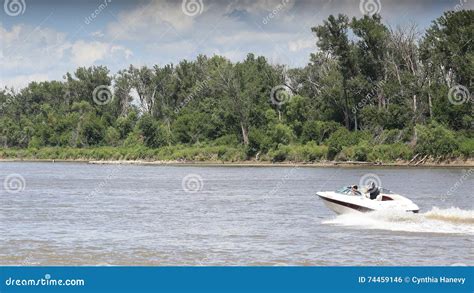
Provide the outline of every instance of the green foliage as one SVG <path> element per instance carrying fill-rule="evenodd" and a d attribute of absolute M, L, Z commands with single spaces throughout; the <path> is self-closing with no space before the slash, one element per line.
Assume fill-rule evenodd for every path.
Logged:
<path fill-rule="evenodd" d="M 459 150 L 462 155 L 467 158 L 469 158 L 473 156 L 474 150 L 474 138 L 464 138 L 464 137 L 459 140 Z"/>
<path fill-rule="evenodd" d="M 131 111 L 127 116 L 122 116 L 118 117 L 115 124 L 120 136 L 120 139 L 125 139 L 128 135 L 133 129 L 138 119 L 137 114 L 135 111 Z"/>
<path fill-rule="evenodd" d="M 341 158 L 357 161 L 367 161 L 368 155 L 372 147 L 371 147 L 367 141 L 363 141 L 358 144 L 354 146 L 346 147 L 343 148 L 341 154 Z"/>
<path fill-rule="evenodd" d="M 118 146 L 119 144 L 120 138 L 120 134 L 116 129 L 112 127 L 108 127 L 106 131 L 105 138 L 105 143 L 106 141 L 107 145 L 114 146 Z"/>
<path fill-rule="evenodd" d="M 418 137 L 417 142 L 415 149 L 416 152 L 425 155 L 430 155 L 434 157 L 450 157 L 454 156 L 459 149 L 459 146 L 455 136 L 454 132 L 446 128 L 440 124 L 434 123 L 426 126 L 420 125 L 416 125 L 417 137 Z"/>
<path fill-rule="evenodd" d="M 274 146 L 277 145 L 287 145 L 291 143 L 295 138 L 295 136 L 291 128 L 288 126 L 281 123 L 278 123 L 272 128 L 267 131 L 269 137 Z"/>
<path fill-rule="evenodd" d="M 400 143 L 390 144 L 391 145 L 386 144 L 376 145 L 371 148 L 367 156 L 367 160 L 371 162 L 392 162 L 398 160 L 410 160 L 413 156 L 413 149 L 406 144 Z"/>
<path fill-rule="evenodd" d="M 255 155 L 260 152 L 267 152 L 271 147 L 272 140 L 266 135 L 264 131 L 257 128 L 254 129 L 251 129 L 249 133 L 249 143 L 246 149 L 248 150 L 246 152 L 249 157 L 251 157 Z"/>
<path fill-rule="evenodd" d="M 0 145 L 3 156 L 51 158 L 110 159 L 116 158 L 170 160 L 232 161 L 251 159 L 279 161 L 355 160 L 360 161 L 384 161 L 407 160 L 417 153 L 439 157 L 457 157 L 472 158 L 474 147 L 472 140 L 473 109 L 471 100 L 454 104 L 449 96 L 454 86 L 462 86 L 471 93 L 474 73 L 474 37 L 473 10 L 446 13 L 435 20 L 421 40 L 410 28 L 390 30 L 378 15 L 350 19 L 346 15 L 330 16 L 320 25 L 311 29 L 317 36 L 318 51 L 310 56 L 310 61 L 306 67 L 289 69 L 281 65 L 272 65 L 263 57 L 250 54 L 240 62 L 232 62 L 221 56 L 199 56 L 194 60 L 183 60 L 177 64 L 129 67 L 112 76 L 107 68 L 102 66 L 82 67 L 65 75 L 65 81 L 33 82 L 18 92 L 6 88 L 0 90 Z M 94 100 L 94 89 L 114 85 L 112 101 L 104 106 Z M 272 88 L 286 87 L 292 95 L 281 104 L 272 103 Z"/>
<path fill-rule="evenodd" d="M 144 144 L 148 147 L 155 148 L 165 145 L 165 139 L 164 132 L 162 128 L 157 121 L 153 119 L 149 114 L 145 114 L 140 120 L 137 126 L 140 132 L 143 137 Z"/>
<path fill-rule="evenodd" d="M 338 123 L 333 121 L 308 121 L 304 123 L 302 137 L 302 142 L 307 142 L 312 141 L 318 143 L 316 144 L 320 144 L 325 140 L 329 138 L 335 131 L 343 127 Z"/>
<path fill-rule="evenodd" d="M 339 128 L 326 140 L 325 144 L 329 147 L 328 152 L 328 158 L 331 159 L 335 158 L 336 156 L 344 147 L 357 145 L 360 141 L 364 139 L 369 140 L 370 136 L 368 133 L 360 131 L 358 132 L 351 132 L 344 128 Z"/>

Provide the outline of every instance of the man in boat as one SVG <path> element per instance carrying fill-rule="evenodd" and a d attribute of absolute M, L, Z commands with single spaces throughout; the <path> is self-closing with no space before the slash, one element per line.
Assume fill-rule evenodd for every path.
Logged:
<path fill-rule="evenodd" d="M 371 183 L 367 191 L 368 194 L 369 192 L 370 198 L 370 199 L 375 200 L 380 193 L 380 192 L 379 188 L 376 186 L 374 182 L 371 182 Z"/>
<path fill-rule="evenodd" d="M 352 185 L 351 187 L 351 191 L 352 195 L 361 195 L 360 191 L 358 191 L 358 186 L 356 185 Z"/>

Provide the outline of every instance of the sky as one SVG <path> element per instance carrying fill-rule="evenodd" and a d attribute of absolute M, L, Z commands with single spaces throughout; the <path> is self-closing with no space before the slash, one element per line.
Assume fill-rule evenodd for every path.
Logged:
<path fill-rule="evenodd" d="M 285 64 L 291 67 L 304 66 L 308 62 L 310 54 L 317 51 L 316 38 L 310 28 L 321 24 L 329 15 L 342 13 L 352 17 L 361 17 L 365 14 L 380 13 L 384 23 L 393 28 L 416 23 L 421 33 L 438 17 L 448 10 L 474 9 L 474 0 L 420 0 L 416 1 L 394 0 L 243 0 L 82 0 L 71 1 L 59 0 L 2 0 L 4 4 L 0 12 L 0 87 L 20 89 L 32 81 L 62 80 L 64 75 L 82 66 L 106 65 L 112 74 L 131 65 L 148 66 L 176 63 L 184 59 L 194 59 L 198 54 L 222 55 L 233 61 L 241 61 L 249 52 L 264 56 L 273 64 Z"/>

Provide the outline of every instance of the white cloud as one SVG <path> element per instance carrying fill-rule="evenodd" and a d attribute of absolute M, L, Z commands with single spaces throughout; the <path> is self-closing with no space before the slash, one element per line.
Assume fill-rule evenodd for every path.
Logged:
<path fill-rule="evenodd" d="M 279 45 L 285 42 L 287 39 L 292 37 L 292 34 L 281 33 L 277 33 L 258 31 L 243 31 L 230 35 L 223 35 L 217 36 L 213 39 L 217 44 L 222 45 L 227 45 L 231 44 L 240 45 L 247 43 L 254 44 L 268 44 L 275 43 L 275 45 Z"/>
<path fill-rule="evenodd" d="M 70 20 L 56 19 L 41 24 L 51 28 L 36 28 L 20 22 L 27 22 L 36 24 L 33 19 L 26 19 L 27 16 L 10 18 L 7 26 L 0 25 L 0 71 L 3 82 L 18 86 L 20 79 L 29 80 L 34 77 L 42 80 L 46 78 L 59 79 L 66 72 L 74 71 L 78 66 L 105 65 L 113 72 L 126 67 L 130 64 L 150 66 L 194 58 L 198 54 L 215 54 L 223 55 L 234 61 L 241 61 L 249 52 L 265 56 L 273 63 L 283 63 L 296 66 L 304 66 L 308 61 L 310 53 L 316 50 L 316 40 L 310 28 L 318 25 L 331 14 L 343 13 L 349 16 L 361 17 L 359 1 L 347 0 L 336 1 L 320 0 L 203 0 L 203 12 L 193 17 L 185 15 L 182 10 L 182 1 L 168 0 L 143 0 L 131 4 L 123 5 L 113 2 L 108 11 L 101 16 L 101 21 L 96 21 L 87 27 L 90 31 L 80 31 L 77 35 L 73 16 Z M 398 1 L 383 1 L 381 11 L 385 22 L 406 23 L 413 20 L 424 28 L 434 19 L 442 14 L 443 10 L 453 9 L 457 3 L 420 1 L 416 3 L 406 0 Z M 74 14 L 69 6 L 55 6 L 55 15 L 60 15 L 62 9 L 68 9 L 63 15 Z M 464 8 L 472 8 L 473 3 L 465 3 Z M 82 25 L 83 16 L 78 16 Z M 60 21 L 67 21 L 66 26 Z"/>
<path fill-rule="evenodd" d="M 104 59 L 104 58 L 109 50 L 108 45 L 104 43 L 96 41 L 92 42 L 86 42 L 81 40 L 76 42 L 72 46 L 72 61 L 78 66 L 89 66 L 94 64 L 98 60 Z"/>
<path fill-rule="evenodd" d="M 133 52 L 131 50 L 126 48 L 122 46 L 114 45 L 115 46 L 111 46 L 110 51 L 113 54 L 120 54 L 124 56 L 126 60 L 133 56 Z"/>
<path fill-rule="evenodd" d="M 104 61 L 117 58 L 120 60 L 124 57 L 128 59 L 133 56 L 133 52 L 123 46 L 119 45 L 113 45 L 110 43 L 95 41 L 89 41 L 79 40 L 72 45 L 71 50 L 72 56 L 71 58 L 75 65 L 80 66 L 89 66 L 93 65 L 99 61 Z"/>
<path fill-rule="evenodd" d="M 238 10 L 242 10 L 254 14 L 258 14 L 262 12 L 270 12 L 275 10 L 279 8 L 279 11 L 284 10 L 282 9 L 288 10 L 292 8 L 295 4 L 295 0 L 258 0 L 260 1 L 252 0 L 243 0 L 241 1 L 235 1 L 230 3 L 227 8 L 227 11 Z"/>
<path fill-rule="evenodd" d="M 36 27 L 36 28 L 23 24 L 14 25 L 10 28 L 5 28 L 0 22 L 0 37 L 1 41 L 0 52 L 1 81 L 3 86 L 24 87 L 32 80 L 41 81 L 52 79 L 60 79 L 64 73 L 75 70 L 79 66 L 89 66 L 99 63 L 105 65 L 117 64 L 117 60 L 127 60 L 133 56 L 133 52 L 129 49 L 122 45 L 99 41 L 89 40 L 77 40 L 73 42 L 67 39 L 67 34 L 48 28 Z"/>
<path fill-rule="evenodd" d="M 19 89 L 25 87 L 31 82 L 35 81 L 38 82 L 50 80 L 48 74 L 32 74 L 28 75 L 19 75 L 12 77 L 8 77 L 6 78 L 2 76 L 0 78 L 0 85 L 2 89 L 5 86 L 9 87 L 8 88 L 12 87 L 15 89 Z"/>
<path fill-rule="evenodd" d="M 153 36 L 155 38 L 164 38 L 172 29 L 178 32 L 182 32 L 192 28 L 195 18 L 185 15 L 181 8 L 181 1 L 151 1 L 150 3 L 136 7 L 136 8 L 119 14 L 116 21 L 111 22 L 107 26 L 106 33 L 110 38 L 120 40 L 134 40 L 146 38 Z"/>
<path fill-rule="evenodd" d="M 0 65 L 3 71 L 15 70 L 34 71 L 49 68 L 55 65 L 64 55 L 69 46 L 65 34 L 48 28 L 35 28 L 22 24 L 13 26 L 9 31 L 0 24 L 0 39 L 2 40 Z"/>
<path fill-rule="evenodd" d="M 288 47 L 291 52 L 297 52 L 304 49 L 312 48 L 312 47 L 316 48 L 316 43 L 315 39 L 296 39 L 298 40 L 293 40 L 288 42 Z"/>
<path fill-rule="evenodd" d="M 99 30 L 100 31 L 95 31 L 91 33 L 91 36 L 95 38 L 100 38 L 104 37 L 104 33 L 103 32 Z"/>

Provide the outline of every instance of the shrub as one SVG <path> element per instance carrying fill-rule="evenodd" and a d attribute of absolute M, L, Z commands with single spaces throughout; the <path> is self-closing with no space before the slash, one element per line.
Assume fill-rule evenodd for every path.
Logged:
<path fill-rule="evenodd" d="M 143 136 L 143 140 L 145 145 L 152 148 L 156 148 L 165 145 L 166 141 L 165 137 L 164 132 L 157 121 L 147 114 L 142 116 L 142 117 L 138 123 L 138 128 Z"/>
<path fill-rule="evenodd" d="M 271 145 L 271 141 L 269 137 L 261 130 L 257 128 L 252 128 L 249 132 L 249 143 L 247 147 L 246 148 L 246 152 L 247 156 L 251 157 L 255 155 L 259 152 L 266 152 L 270 149 Z"/>
<path fill-rule="evenodd" d="M 361 140 L 368 140 L 372 137 L 368 132 L 363 131 L 351 132 L 345 128 L 340 128 L 332 134 L 325 142 L 328 147 L 328 159 L 332 159 L 336 157 L 336 156 L 344 147 L 357 145 Z"/>
<path fill-rule="evenodd" d="M 323 121 L 308 121 L 304 123 L 302 137 L 302 141 L 305 142 L 313 141 L 320 144 L 325 140 L 331 136 L 337 129 L 343 128 L 339 123 L 332 121 L 327 122 Z"/>
<path fill-rule="evenodd" d="M 237 136 L 234 134 L 228 134 L 230 135 L 225 135 L 218 138 L 213 141 L 212 142 L 211 144 L 215 146 L 224 146 L 222 145 L 229 146 L 237 145 L 239 144 L 239 140 Z"/>
<path fill-rule="evenodd" d="M 437 123 L 433 123 L 427 126 L 419 125 L 416 126 L 417 134 L 417 143 L 415 149 L 416 152 L 425 155 L 430 155 L 436 157 L 449 157 L 454 156 L 455 152 L 459 150 L 459 146 L 457 140 L 455 139 L 454 132 Z"/>
<path fill-rule="evenodd" d="M 461 154 L 467 158 L 472 158 L 474 153 L 474 138 L 465 138 L 463 137 L 459 139 L 459 151 Z"/>
<path fill-rule="evenodd" d="M 295 138 L 295 136 L 292 129 L 288 126 L 281 123 L 278 123 L 272 128 L 267 132 L 273 144 L 280 145 L 278 144 L 286 145 L 290 144 Z"/>
<path fill-rule="evenodd" d="M 413 149 L 407 145 L 403 143 L 397 143 L 393 144 L 387 144 L 375 145 L 370 151 L 367 158 L 368 161 L 375 162 L 381 161 L 385 162 L 389 162 L 394 161 L 399 159 L 404 160 L 410 160 L 413 156 Z"/>
<path fill-rule="evenodd" d="M 133 131 L 128 135 L 123 144 L 123 146 L 128 147 L 133 147 L 143 145 L 143 138 L 139 131 Z"/>
<path fill-rule="evenodd" d="M 288 155 L 289 150 L 287 147 L 281 146 L 283 147 L 279 147 L 275 150 L 271 150 L 268 154 L 273 162 L 281 162 L 286 160 Z"/>
<path fill-rule="evenodd" d="M 117 146 L 119 143 L 120 138 L 120 134 L 116 129 L 112 127 L 108 127 L 106 131 L 105 137 L 105 141 L 107 144 L 108 145 L 113 146 Z"/>
<path fill-rule="evenodd" d="M 341 161 L 351 160 L 352 161 L 366 161 L 367 159 L 367 153 L 364 153 L 363 154 L 364 149 L 366 152 L 368 151 L 364 148 L 364 146 L 357 145 L 355 146 L 351 146 L 343 147 L 343 148 L 340 153 L 335 156 L 336 160 Z"/>

